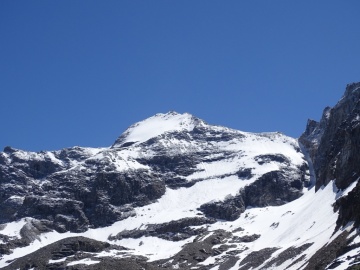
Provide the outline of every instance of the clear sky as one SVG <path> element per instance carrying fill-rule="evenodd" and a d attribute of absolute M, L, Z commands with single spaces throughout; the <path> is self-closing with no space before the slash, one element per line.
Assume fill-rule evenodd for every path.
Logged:
<path fill-rule="evenodd" d="M 1 107 L 0 150 L 7 145 L 31 151 L 54 150 L 77 145 L 97 147 L 108 146 L 130 125 L 160 112 L 188 112 L 211 123 L 251 132 L 279 131 L 296 138 L 303 132 L 308 118 L 319 119 L 325 106 L 334 106 L 344 92 L 346 84 L 360 80 L 360 1 L 309 0 L 301 1 L 277 0 L 226 1 L 200 0 L 173 0 L 59 1 L 23 1 L 1 0 L 0 5 L 0 93 Z"/>

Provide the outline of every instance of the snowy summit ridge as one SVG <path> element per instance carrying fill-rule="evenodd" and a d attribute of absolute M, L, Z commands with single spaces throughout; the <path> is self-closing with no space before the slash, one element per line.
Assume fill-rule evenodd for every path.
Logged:
<path fill-rule="evenodd" d="M 200 125 L 205 125 L 204 121 L 197 118 L 188 113 L 181 114 L 174 111 L 169 112 L 164 114 L 163 113 L 159 113 L 151 117 L 137 123 L 129 127 L 116 141 L 112 147 L 120 147 L 126 143 L 140 143 L 148 140 L 151 138 L 156 137 L 167 132 L 184 131 L 182 130 L 189 131 L 193 130 L 195 126 Z"/>

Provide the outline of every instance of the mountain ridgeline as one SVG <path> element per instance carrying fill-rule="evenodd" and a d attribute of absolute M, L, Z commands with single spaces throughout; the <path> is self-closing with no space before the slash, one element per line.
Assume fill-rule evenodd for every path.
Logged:
<path fill-rule="evenodd" d="M 263 133 L 249 133 L 210 124 L 192 115 L 173 112 L 156 115 L 130 126 L 110 147 L 102 148 L 73 147 L 55 151 L 29 152 L 7 147 L 0 154 L 0 269 L 188 269 L 211 270 L 266 269 L 360 269 L 360 165 L 360 82 L 347 85 L 344 97 L 332 108 L 326 107 L 320 121 L 309 120 L 304 133 L 297 140 L 277 132 Z"/>

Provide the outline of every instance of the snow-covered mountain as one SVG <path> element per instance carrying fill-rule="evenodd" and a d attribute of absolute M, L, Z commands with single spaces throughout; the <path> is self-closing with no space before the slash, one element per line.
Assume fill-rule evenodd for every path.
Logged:
<path fill-rule="evenodd" d="M 360 84 L 349 84 L 343 98 L 334 108 L 327 108 L 320 123 L 311 120 L 300 141 L 277 132 L 255 134 L 212 125 L 187 113 L 181 114 L 174 112 L 159 114 L 132 125 L 109 148 L 88 148 L 76 147 L 49 152 L 28 152 L 7 147 L 0 154 L 0 268 L 7 269 L 209 269 L 213 270 L 248 269 L 346 269 L 360 260 L 359 213 L 359 130 L 359 114 Z M 352 172 L 342 172 L 344 167 Z"/>

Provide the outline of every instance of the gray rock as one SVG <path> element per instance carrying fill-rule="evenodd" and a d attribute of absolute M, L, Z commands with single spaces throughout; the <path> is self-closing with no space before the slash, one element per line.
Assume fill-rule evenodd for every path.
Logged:
<path fill-rule="evenodd" d="M 302 194 L 302 189 L 307 183 L 305 179 L 305 174 L 308 166 L 300 167 L 298 172 L 287 173 L 283 171 L 274 171 L 264 174 L 257 180 L 239 191 L 239 194 L 235 196 L 230 196 L 223 201 L 213 202 L 204 204 L 199 208 L 206 216 L 229 221 L 237 220 L 247 207 L 261 207 L 281 205 L 299 198 Z"/>
<path fill-rule="evenodd" d="M 348 186 L 360 176 L 360 120 L 359 116 L 360 112 L 360 83 L 355 83 L 347 85 L 345 93 L 341 100 L 332 108 L 326 108 L 320 122 L 308 121 L 308 125 L 305 132 L 301 136 L 299 140 L 307 149 L 312 159 L 317 180 L 315 189 L 319 189 L 322 185 L 326 185 L 331 180 L 336 179 L 336 184 L 338 188 L 343 189 Z"/>
<path fill-rule="evenodd" d="M 110 244 L 103 242 L 98 241 L 83 237 L 73 237 L 64 239 L 49 245 L 34 252 L 16 260 L 9 265 L 1 269 L 7 270 L 18 269 L 28 269 L 32 268 L 39 269 L 48 269 L 49 260 L 55 260 L 74 255 L 79 252 L 99 252 L 110 246 Z M 61 266 L 65 268 L 66 264 Z"/>
<path fill-rule="evenodd" d="M 158 224 L 148 224 L 145 229 L 125 230 L 119 233 L 115 236 L 109 237 L 109 240 L 120 240 L 124 238 L 139 238 L 143 236 L 152 236 L 161 238 L 166 240 L 173 241 L 178 241 L 186 239 L 192 236 L 199 235 L 207 230 L 203 228 L 192 228 L 195 226 L 200 226 L 206 224 L 211 224 L 216 222 L 216 220 L 211 218 L 197 217 L 192 218 L 185 218 L 178 220 L 171 221 L 166 223 Z"/>
<path fill-rule="evenodd" d="M 270 248 L 265 248 L 258 251 L 254 251 L 252 252 L 248 255 L 240 262 L 240 266 L 239 270 L 253 269 L 259 266 L 263 263 L 269 258 L 270 258 L 271 254 L 275 252 L 278 248 L 272 248 L 268 247 Z"/>

